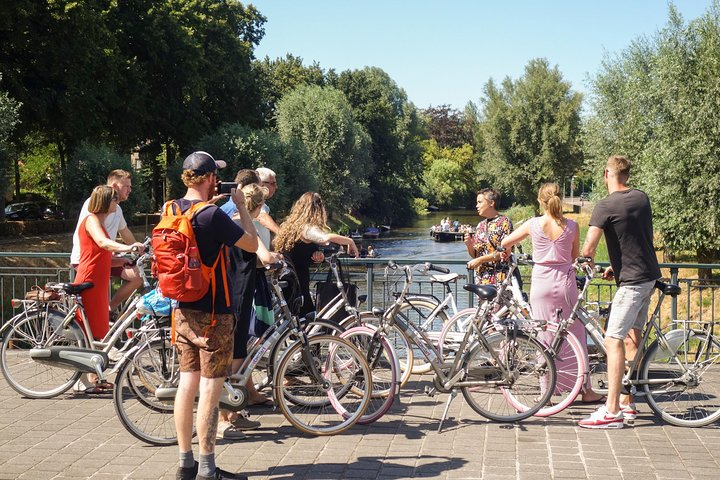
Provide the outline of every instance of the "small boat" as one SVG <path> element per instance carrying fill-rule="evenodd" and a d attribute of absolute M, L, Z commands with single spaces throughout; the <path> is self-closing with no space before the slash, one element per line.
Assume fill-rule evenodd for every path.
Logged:
<path fill-rule="evenodd" d="M 391 229 L 390 225 L 379 225 L 380 231 L 383 232 L 387 232 L 391 230 Z"/>
<path fill-rule="evenodd" d="M 366 238 L 373 239 L 378 238 L 380 234 L 380 229 L 376 227 L 366 227 L 363 232 L 362 234 L 362 238 Z"/>
<path fill-rule="evenodd" d="M 364 235 L 360 233 L 359 230 L 356 229 L 356 230 L 350 233 L 349 236 L 353 239 L 361 239 L 363 236 Z"/>
<path fill-rule="evenodd" d="M 434 241 L 439 242 L 446 242 L 463 241 L 465 233 L 459 232 L 435 231 L 431 231 L 431 235 Z"/>

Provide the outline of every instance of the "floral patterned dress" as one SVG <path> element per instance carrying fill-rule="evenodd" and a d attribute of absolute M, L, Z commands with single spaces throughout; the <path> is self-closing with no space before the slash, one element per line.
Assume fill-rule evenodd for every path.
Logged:
<path fill-rule="evenodd" d="M 493 218 L 484 220 L 479 223 L 476 229 L 475 236 L 475 258 L 485 255 L 492 254 L 497 250 L 505 236 L 509 234 L 513 231 L 513 227 L 512 223 L 508 217 L 503 215 L 499 215 Z M 476 270 L 476 283 L 481 284 L 495 284 L 501 282 L 506 278 L 509 267 L 507 262 L 481 264 Z"/>

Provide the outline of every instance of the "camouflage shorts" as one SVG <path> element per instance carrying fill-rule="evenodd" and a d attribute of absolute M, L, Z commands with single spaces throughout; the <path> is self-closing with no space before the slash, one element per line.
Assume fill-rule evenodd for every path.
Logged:
<path fill-rule="evenodd" d="M 194 310 L 177 308 L 174 313 L 176 339 L 180 352 L 180 372 L 193 372 L 200 371 L 201 376 L 207 378 L 223 378 L 228 376 L 233 354 L 233 336 L 234 320 L 232 314 L 214 314 L 216 325 L 211 328 L 212 314 Z"/>

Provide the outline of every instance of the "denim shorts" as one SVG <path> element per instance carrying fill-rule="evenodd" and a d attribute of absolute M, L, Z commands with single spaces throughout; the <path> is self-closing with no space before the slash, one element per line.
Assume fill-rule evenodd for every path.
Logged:
<path fill-rule="evenodd" d="M 637 285 L 632 285 L 620 286 L 614 295 L 606 332 L 604 336 L 615 338 L 620 340 L 624 340 L 632 328 L 642 329 L 647 319 L 649 306 L 656 281 L 655 280 Z"/>

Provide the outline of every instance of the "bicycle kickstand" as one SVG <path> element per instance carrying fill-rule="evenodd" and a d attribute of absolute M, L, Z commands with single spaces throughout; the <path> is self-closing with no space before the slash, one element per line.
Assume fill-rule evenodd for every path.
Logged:
<path fill-rule="evenodd" d="M 457 391 L 456 389 L 452 389 L 449 394 L 448 397 L 447 402 L 444 409 L 443 415 L 440 421 L 438 428 L 437 433 L 440 433 L 442 428 L 443 423 L 447 417 L 450 405 L 452 401 L 457 395 Z"/>

